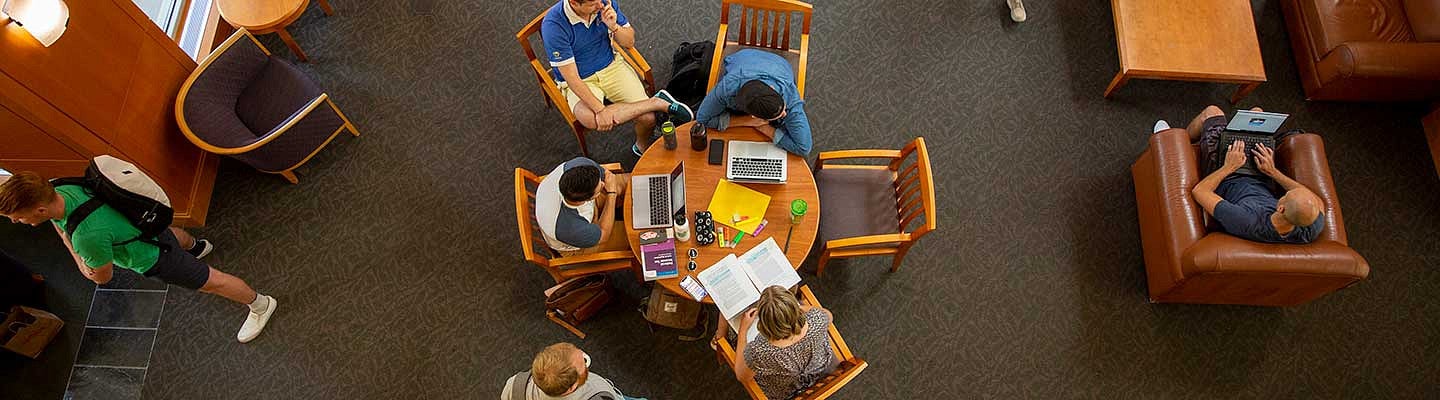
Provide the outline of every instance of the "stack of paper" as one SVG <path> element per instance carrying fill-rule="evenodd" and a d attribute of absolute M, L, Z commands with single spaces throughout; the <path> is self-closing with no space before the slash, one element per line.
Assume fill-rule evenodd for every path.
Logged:
<path fill-rule="evenodd" d="M 780 286 L 789 289 L 800 282 L 800 278 L 772 237 L 738 258 L 733 254 L 728 255 L 720 261 L 698 274 L 698 278 L 725 318 L 730 321 L 731 328 L 738 331 L 738 324 L 741 314 L 759 300 L 761 290 L 773 286 Z M 757 330 L 752 328 L 747 336 L 753 340 Z"/>
<path fill-rule="evenodd" d="M 770 196 L 729 181 L 720 180 L 710 202 L 708 208 L 712 215 L 715 222 L 738 229 L 748 234 L 752 234 L 764 218 L 765 213 L 771 198 Z M 747 218 L 738 222 L 734 221 L 735 215 Z"/>

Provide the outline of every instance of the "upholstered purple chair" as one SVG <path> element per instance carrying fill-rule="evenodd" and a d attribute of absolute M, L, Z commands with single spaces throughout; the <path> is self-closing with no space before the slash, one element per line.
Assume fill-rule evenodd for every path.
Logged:
<path fill-rule="evenodd" d="M 184 84 L 176 100 L 176 119 L 186 138 L 205 151 L 233 157 L 263 172 L 280 174 L 293 184 L 299 182 L 293 171 L 306 162 L 344 129 L 359 137 L 358 131 L 318 86 L 293 65 L 270 54 L 248 31 L 240 29 L 204 60 Z"/>

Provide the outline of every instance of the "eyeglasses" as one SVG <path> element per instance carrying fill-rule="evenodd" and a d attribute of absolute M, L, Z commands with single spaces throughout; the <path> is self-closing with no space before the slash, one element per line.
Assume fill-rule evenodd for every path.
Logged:
<path fill-rule="evenodd" d="M 695 260 L 698 257 L 699 253 L 698 249 L 694 248 L 689 248 L 687 255 L 689 256 L 688 269 L 690 271 L 695 271 L 697 267 Z"/>

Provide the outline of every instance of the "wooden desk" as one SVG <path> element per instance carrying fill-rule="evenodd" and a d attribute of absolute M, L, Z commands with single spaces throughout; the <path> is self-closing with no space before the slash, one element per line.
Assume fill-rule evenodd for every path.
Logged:
<path fill-rule="evenodd" d="M 802 199 L 808 203 L 809 208 L 800 225 L 795 226 L 786 258 L 797 269 L 810 252 L 818 232 L 818 225 L 821 208 L 817 189 L 812 172 L 804 158 L 791 154 L 788 158 L 788 182 L 782 185 L 762 184 L 742 184 L 747 187 L 772 196 L 764 218 L 770 222 L 758 237 L 745 236 L 737 248 L 719 248 L 719 241 L 705 246 L 695 243 L 693 230 L 690 241 L 676 243 L 676 260 L 679 272 L 677 277 L 658 280 L 657 283 L 674 293 L 689 297 L 678 284 L 684 277 L 697 274 L 731 253 L 740 255 L 772 236 L 780 247 L 784 248 L 786 233 L 790 226 L 789 203 L 795 199 Z M 725 175 L 725 166 L 707 164 L 708 151 L 694 151 L 690 146 L 689 131 L 693 122 L 676 127 L 678 145 L 675 150 L 665 150 L 663 140 L 658 140 L 645 152 L 632 171 L 632 175 L 669 174 L 678 161 L 685 162 L 687 218 L 693 227 L 694 212 L 706 210 L 716 187 Z M 752 128 L 744 127 L 723 131 L 709 130 L 709 139 L 718 139 L 729 140 L 766 141 L 765 137 Z M 632 194 L 626 194 L 623 207 L 625 233 L 629 236 L 631 250 L 641 259 L 639 240 L 635 240 L 639 231 L 632 228 Z M 697 248 L 701 254 L 695 259 L 698 268 L 693 272 L 688 270 L 688 253 L 689 248 Z M 726 231 L 732 238 L 736 231 L 727 227 Z M 715 216 L 718 228 L 721 216 Z M 704 303 L 714 303 L 708 296 Z"/>
<path fill-rule="evenodd" d="M 256 35 L 276 32 L 301 62 L 308 62 L 308 58 L 285 28 L 299 18 L 308 6 L 310 0 L 217 0 L 216 3 L 222 18 L 237 28 L 243 28 Z M 333 10 L 326 0 L 318 0 L 323 11 L 328 15 L 333 15 Z"/>
<path fill-rule="evenodd" d="M 1120 62 L 1120 71 L 1105 90 L 1104 97 L 1108 99 L 1132 78 L 1199 81 L 1241 84 L 1230 100 L 1236 104 L 1266 80 L 1250 0 L 1167 1 L 1163 0 L 1111 0 Z"/>

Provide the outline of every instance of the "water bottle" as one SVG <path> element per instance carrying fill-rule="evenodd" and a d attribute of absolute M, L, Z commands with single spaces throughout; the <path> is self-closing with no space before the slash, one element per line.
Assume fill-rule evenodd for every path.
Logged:
<path fill-rule="evenodd" d="M 664 140 L 664 147 L 668 150 L 673 150 L 677 148 L 677 139 L 675 135 L 675 126 L 672 122 L 667 120 L 661 125 L 662 136 Z"/>
<path fill-rule="evenodd" d="M 686 242 L 690 240 L 690 230 L 686 220 L 686 216 L 683 211 L 678 213 L 674 217 L 674 224 L 675 238 L 681 242 Z"/>

